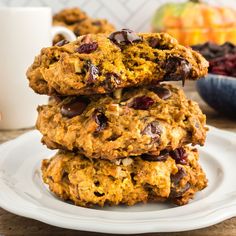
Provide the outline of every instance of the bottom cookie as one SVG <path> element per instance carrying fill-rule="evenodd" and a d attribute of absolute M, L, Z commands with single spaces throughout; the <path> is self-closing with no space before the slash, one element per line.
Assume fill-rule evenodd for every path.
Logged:
<path fill-rule="evenodd" d="M 152 156 L 144 155 L 133 158 L 118 159 L 114 161 L 95 159 L 89 159 L 81 155 L 63 151 L 59 151 L 55 156 L 48 160 L 43 160 L 42 167 L 43 179 L 45 183 L 49 185 L 50 190 L 59 197 L 65 200 L 70 200 L 75 204 L 80 206 L 91 207 L 95 205 L 104 206 L 105 204 L 112 205 L 124 204 L 129 205 L 133 205 L 139 202 L 158 201 L 170 201 L 178 205 L 183 205 L 188 203 L 193 197 L 195 193 L 203 189 L 207 186 L 207 179 L 201 167 L 198 162 L 198 153 L 196 149 L 191 149 L 187 147 L 175 149 L 169 153 L 164 152 L 159 156 Z"/>

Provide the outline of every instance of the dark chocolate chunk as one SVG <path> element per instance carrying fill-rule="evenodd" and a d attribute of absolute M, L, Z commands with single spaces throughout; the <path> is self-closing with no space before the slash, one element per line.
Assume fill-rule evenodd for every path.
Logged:
<path fill-rule="evenodd" d="M 79 29 L 74 29 L 73 33 L 74 31 L 74 33 L 77 37 L 81 35 L 81 33 Z"/>
<path fill-rule="evenodd" d="M 164 150 L 160 152 L 160 155 L 156 155 L 142 154 L 141 157 L 143 160 L 154 162 L 162 162 L 160 161 L 165 162 L 167 160 L 168 156 L 168 154 L 169 154 L 167 150 Z"/>
<path fill-rule="evenodd" d="M 117 85 L 121 83 L 120 76 L 113 72 L 110 72 L 106 74 L 106 79 L 110 81 L 114 81 Z"/>
<path fill-rule="evenodd" d="M 98 43 L 96 42 L 93 42 L 89 43 L 85 43 L 81 45 L 80 46 L 80 47 L 76 49 L 76 52 L 81 53 L 89 54 L 90 53 L 96 51 L 98 47 Z"/>
<path fill-rule="evenodd" d="M 101 197 L 105 195 L 104 193 L 94 192 L 94 195 L 98 197 Z"/>
<path fill-rule="evenodd" d="M 155 87 L 151 89 L 153 90 L 152 91 L 156 93 L 161 99 L 165 100 L 169 98 L 169 96 L 170 98 L 172 94 L 170 90 L 166 88 L 162 87 Z"/>
<path fill-rule="evenodd" d="M 99 70 L 96 66 L 91 63 L 88 63 L 88 73 L 87 84 L 93 84 L 95 83 L 97 78 L 99 75 Z"/>
<path fill-rule="evenodd" d="M 108 123 L 108 119 L 103 112 L 102 112 L 97 109 L 96 109 L 93 114 L 93 117 L 98 126 L 96 130 L 98 132 L 103 130 L 107 127 Z"/>
<path fill-rule="evenodd" d="M 159 139 L 160 136 L 162 132 L 162 129 L 159 123 L 160 122 L 154 121 L 150 123 L 149 123 L 142 132 L 142 134 L 148 135 L 149 136 L 153 139 L 155 139 L 153 140 Z"/>
<path fill-rule="evenodd" d="M 110 72 L 106 74 L 106 78 L 102 83 L 102 87 L 103 85 L 106 89 L 111 90 L 112 90 L 117 87 L 117 84 L 118 86 L 121 82 L 120 76 L 117 74 L 113 72 Z"/>
<path fill-rule="evenodd" d="M 172 198 L 178 198 L 183 196 L 183 194 L 189 190 L 191 186 L 189 183 L 185 183 L 187 184 L 183 187 L 179 189 L 175 188 L 171 188 L 171 192 L 169 197 Z"/>
<path fill-rule="evenodd" d="M 75 97 L 77 98 L 73 98 L 71 101 L 67 103 L 62 105 L 61 110 L 61 114 L 66 117 L 70 118 L 74 117 L 83 113 L 83 112 L 86 108 L 90 101 L 86 98 L 82 97 Z"/>
<path fill-rule="evenodd" d="M 155 49 L 166 50 L 170 49 L 168 45 L 166 44 L 162 44 L 161 41 L 156 38 L 152 37 L 148 39 L 148 42 L 150 46 L 151 47 Z"/>
<path fill-rule="evenodd" d="M 55 46 L 62 47 L 60 46 L 64 46 L 64 45 L 69 43 L 69 41 L 64 39 L 55 44 Z"/>
<path fill-rule="evenodd" d="M 164 79 L 164 80 L 169 81 L 175 81 L 182 80 L 183 86 L 184 84 L 186 79 L 190 76 L 191 70 L 191 64 L 186 60 L 180 57 L 174 56 L 172 56 L 167 59 L 165 67 L 166 73 Z"/>
<path fill-rule="evenodd" d="M 121 46 L 134 43 L 141 42 L 142 40 L 143 39 L 134 32 L 134 31 L 127 29 L 121 29 L 123 30 L 114 32 L 108 37 L 111 41 L 119 46 Z"/>
<path fill-rule="evenodd" d="M 176 174 L 172 175 L 171 176 L 171 182 L 175 183 L 174 184 L 174 185 L 178 185 L 183 177 L 186 176 L 186 172 L 185 172 L 184 168 L 180 167 L 178 167 L 178 172 Z"/>
<path fill-rule="evenodd" d="M 102 26 L 101 21 L 97 20 L 93 21 L 92 20 L 92 25 L 99 26 L 101 26 L 101 24 Z"/>

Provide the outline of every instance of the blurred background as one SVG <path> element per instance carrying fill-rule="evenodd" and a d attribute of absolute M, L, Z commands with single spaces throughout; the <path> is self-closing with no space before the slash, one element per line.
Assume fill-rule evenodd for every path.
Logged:
<path fill-rule="evenodd" d="M 176 3 L 185 2 L 187 1 L 175 0 L 169 0 L 171 1 L 163 0 L 0 0 L 0 7 L 3 6 L 47 6 L 51 7 L 54 13 L 64 8 L 71 7 L 79 6 L 89 15 L 96 18 L 106 18 L 115 25 L 117 29 L 122 28 L 129 28 L 138 31 L 146 31 L 150 30 L 150 21 L 156 9 L 160 6 L 168 2 L 174 2 Z M 236 0 L 206 0 L 207 3 L 219 6 L 227 6 L 236 8 Z"/>

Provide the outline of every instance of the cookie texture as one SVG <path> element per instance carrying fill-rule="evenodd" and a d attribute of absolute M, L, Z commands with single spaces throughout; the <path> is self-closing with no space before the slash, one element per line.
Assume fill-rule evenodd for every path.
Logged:
<path fill-rule="evenodd" d="M 69 43 L 64 41 L 55 46 L 42 49 L 40 55 L 35 58 L 34 62 L 27 71 L 27 75 L 31 88 L 37 93 L 50 95 L 54 94 L 67 95 L 83 95 L 108 93 L 120 88 L 132 87 L 157 83 L 157 82 L 171 80 L 183 80 L 190 79 L 194 80 L 207 74 L 208 62 L 198 53 L 189 48 L 179 45 L 177 41 L 166 33 L 141 33 L 137 34 L 130 30 L 123 30 L 111 33 L 110 35 L 104 34 L 91 34 L 79 37 L 76 41 Z"/>
<path fill-rule="evenodd" d="M 43 179 L 45 183 L 49 185 L 50 190 L 62 199 L 71 201 L 75 204 L 80 206 L 91 207 L 95 205 L 103 206 L 108 204 L 111 205 L 116 205 L 120 204 L 133 205 L 139 202 L 157 201 L 164 201 L 168 200 L 176 204 L 181 205 L 188 203 L 195 193 L 205 188 L 207 184 L 207 179 L 202 169 L 198 163 L 198 154 L 196 149 L 190 149 L 187 147 L 181 148 L 186 158 L 186 164 L 178 164 L 175 159 L 174 155 L 166 154 L 165 158 L 149 161 L 145 160 L 142 156 L 113 161 L 89 159 L 79 154 L 74 154 L 70 152 L 65 152 L 61 151 L 52 158 L 48 160 L 43 160 L 42 167 Z"/>
<path fill-rule="evenodd" d="M 43 134 L 42 142 L 52 149 L 64 149 L 82 153 L 89 158 L 113 159 L 139 155 L 146 153 L 157 155 L 164 149 L 172 150 L 186 144 L 198 144 L 203 145 L 206 137 L 206 119 L 196 102 L 187 99 L 181 89 L 169 84 L 163 84 L 150 88 L 131 88 L 111 94 L 92 96 L 91 97 L 79 96 L 62 98 L 56 97 L 51 100 L 48 105 L 39 106 L 38 110 L 39 114 L 36 126 L 39 131 Z"/>
<path fill-rule="evenodd" d="M 110 33 L 115 30 L 115 27 L 105 19 L 94 19 L 90 17 L 83 11 L 79 8 L 68 8 L 56 13 L 53 17 L 53 25 L 56 26 L 63 26 L 73 31 L 76 36 L 79 36 L 91 33 L 95 34 L 100 33 Z M 63 35 L 58 35 L 54 38 L 53 43 L 55 44 L 64 39 Z"/>

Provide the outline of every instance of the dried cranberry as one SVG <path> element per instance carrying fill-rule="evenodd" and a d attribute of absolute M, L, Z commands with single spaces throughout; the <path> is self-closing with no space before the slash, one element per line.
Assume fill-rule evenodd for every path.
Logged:
<path fill-rule="evenodd" d="M 235 75 L 236 61 L 236 54 L 231 54 L 218 58 L 214 59 L 210 61 L 209 70 L 210 73 L 222 75 L 233 76 Z"/>
<path fill-rule="evenodd" d="M 100 131 L 104 130 L 107 126 L 108 122 L 108 119 L 103 112 L 102 112 L 97 109 L 94 112 L 93 117 L 95 121 L 98 125 L 98 126 L 96 130 L 96 131 Z"/>
<path fill-rule="evenodd" d="M 174 81 L 182 80 L 183 86 L 187 77 L 188 78 L 190 76 L 191 70 L 191 65 L 188 61 L 183 58 L 175 56 L 171 56 L 173 57 L 168 58 L 166 62 L 165 68 L 166 72 L 164 79 L 164 80 L 169 81 L 169 80 Z"/>
<path fill-rule="evenodd" d="M 144 95 L 145 96 L 135 97 L 132 101 L 128 106 L 134 109 L 139 110 L 148 110 L 150 106 L 152 106 L 154 104 L 154 100 L 153 99 L 149 97 Z"/>
<path fill-rule="evenodd" d="M 98 46 L 98 43 L 96 42 L 93 42 L 89 43 L 85 43 L 81 45 L 80 46 L 80 47 L 76 49 L 76 52 L 81 53 L 89 54 L 90 53 L 97 50 Z"/>
<path fill-rule="evenodd" d="M 96 66 L 91 63 L 88 63 L 88 73 L 87 84 L 93 84 L 95 83 L 97 78 L 99 75 L 99 70 Z"/>
<path fill-rule="evenodd" d="M 160 136 L 162 132 L 162 129 L 159 123 L 160 122 L 154 121 L 150 123 L 149 123 L 142 132 L 142 134 L 148 135 L 149 136 L 153 139 L 159 139 Z"/>
<path fill-rule="evenodd" d="M 69 41 L 64 39 L 55 44 L 55 46 L 62 47 L 60 46 L 64 46 L 64 45 L 69 43 Z"/>
<path fill-rule="evenodd" d="M 122 29 L 121 31 L 117 31 L 112 33 L 108 38 L 114 43 L 120 46 L 121 46 L 138 42 L 141 42 L 142 40 L 143 39 L 134 32 L 134 31 L 127 29 Z"/>
<path fill-rule="evenodd" d="M 160 152 L 160 155 L 156 155 L 142 154 L 141 157 L 143 160 L 154 162 L 154 161 L 159 162 L 165 162 L 167 160 L 168 156 L 168 151 L 166 150 L 164 150 Z"/>
<path fill-rule="evenodd" d="M 70 102 L 63 105 L 62 104 L 61 110 L 61 114 L 66 117 L 71 118 L 78 115 L 82 114 L 83 112 L 86 108 L 90 101 L 86 98 L 82 97 L 79 97 L 72 99 Z"/>
<path fill-rule="evenodd" d="M 172 95 L 170 90 L 166 88 L 162 87 L 155 87 L 151 89 L 153 90 L 152 91 L 156 93 L 161 99 L 165 100 L 167 99 Z"/>
<path fill-rule="evenodd" d="M 236 45 L 235 45 L 230 42 L 226 42 L 222 45 L 218 45 L 210 42 L 206 42 L 208 43 L 196 45 L 192 46 L 193 49 L 198 51 L 209 61 L 211 61 L 213 59 L 220 58 L 218 57 L 223 57 L 228 54 L 234 54 L 236 51 Z"/>
<path fill-rule="evenodd" d="M 178 148 L 172 151 L 170 151 L 170 155 L 176 162 L 178 164 L 186 165 L 187 163 L 187 154 L 184 149 L 185 148 L 180 147 L 182 148 Z"/>

